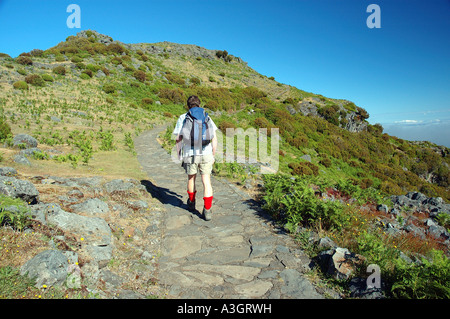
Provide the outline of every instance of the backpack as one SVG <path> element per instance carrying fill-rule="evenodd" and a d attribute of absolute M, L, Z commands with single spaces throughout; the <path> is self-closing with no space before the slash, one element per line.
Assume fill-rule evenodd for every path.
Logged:
<path fill-rule="evenodd" d="M 207 145 L 210 143 L 213 136 L 211 120 L 208 114 L 203 108 L 199 107 L 192 107 L 186 115 L 181 131 L 180 135 L 182 135 L 184 145 L 190 145 L 192 149 L 202 149 L 202 147 Z"/>

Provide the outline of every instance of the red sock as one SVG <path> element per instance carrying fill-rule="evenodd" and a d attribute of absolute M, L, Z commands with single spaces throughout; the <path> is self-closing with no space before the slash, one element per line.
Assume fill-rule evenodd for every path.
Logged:
<path fill-rule="evenodd" d="M 192 193 L 188 191 L 187 192 L 189 196 L 189 199 L 191 202 L 195 201 L 195 196 L 197 191 L 195 191 Z"/>
<path fill-rule="evenodd" d="M 213 196 L 209 197 L 205 197 L 203 198 L 204 202 L 204 208 L 208 210 L 211 208 L 212 204 Z"/>

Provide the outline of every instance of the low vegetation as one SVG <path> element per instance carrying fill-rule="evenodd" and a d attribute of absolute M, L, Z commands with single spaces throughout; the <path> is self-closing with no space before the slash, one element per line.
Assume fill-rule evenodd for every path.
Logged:
<path fill-rule="evenodd" d="M 256 72 L 225 50 L 213 51 L 210 58 L 169 50 L 169 43 L 126 46 L 116 42 L 103 43 L 87 31 L 81 36 L 71 36 L 54 47 L 46 50 L 35 49 L 14 59 L 0 54 L 1 84 L 0 103 L 0 138 L 5 146 L 2 150 L 2 166 L 14 165 L 13 158 L 17 151 L 11 147 L 12 135 L 26 132 L 38 139 L 40 150 L 31 159 L 41 172 L 113 175 L 128 177 L 140 169 L 135 160 L 133 138 L 154 125 L 170 124 L 162 141 L 169 150 L 174 143 L 170 136 L 176 118 L 186 111 L 185 102 L 188 95 L 197 94 L 220 129 L 233 128 L 267 128 L 270 141 L 272 128 L 280 128 L 280 168 L 278 174 L 261 177 L 256 166 L 233 163 L 215 163 L 214 172 L 243 184 L 250 181 L 264 184 L 263 199 L 266 210 L 302 242 L 298 227 L 310 228 L 342 245 L 367 257 L 367 262 L 377 262 L 392 285 L 390 292 L 393 297 L 429 298 L 449 296 L 448 284 L 449 260 L 432 241 L 427 247 L 409 236 L 395 242 L 374 226 L 379 213 L 373 206 L 388 202 L 388 197 L 418 190 L 429 197 L 440 197 L 449 202 L 449 149 L 428 142 L 414 143 L 383 133 L 382 125 L 369 125 L 367 111 L 351 102 L 331 99 L 281 84 Z M 2 264 L 0 268 L 0 297 L 18 297 L 24 289 L 14 290 L 12 282 L 21 282 L 16 287 L 30 287 L 29 283 L 18 275 L 17 270 Z M 2 209 L 0 222 L 15 229 L 11 234 L 0 228 L 4 236 L 13 239 L 28 219 L 16 219 Z M 404 253 L 420 251 L 425 258 L 421 264 L 405 264 L 399 256 L 400 249 Z M 351 112 L 359 123 L 365 123 L 367 128 L 357 133 L 343 129 L 348 123 L 346 116 Z M 303 101 L 316 105 L 318 116 L 289 111 Z M 323 200 L 322 195 L 334 191 L 343 201 Z M 448 227 L 449 219 L 443 216 L 439 222 Z M 36 291 L 30 288 L 25 288 L 27 298 Z M 23 169 L 32 174 L 32 167 Z"/>

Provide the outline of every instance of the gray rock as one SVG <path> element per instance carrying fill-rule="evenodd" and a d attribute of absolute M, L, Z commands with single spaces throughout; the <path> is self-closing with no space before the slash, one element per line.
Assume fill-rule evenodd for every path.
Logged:
<path fill-rule="evenodd" d="M 28 156 L 32 156 L 35 154 L 33 153 L 38 153 L 42 152 L 39 148 L 35 147 L 31 147 L 33 148 L 24 149 L 26 150 L 21 150 L 19 153 L 19 155 Z"/>
<path fill-rule="evenodd" d="M 84 284 L 85 284 L 89 287 L 95 287 L 97 284 L 99 278 L 100 272 L 99 266 L 97 262 L 95 261 L 91 261 L 89 262 L 84 264 L 81 268 L 81 272 L 84 279 Z"/>
<path fill-rule="evenodd" d="M 281 293 L 291 298 L 298 299 L 323 299 L 323 297 L 319 294 L 311 283 L 300 273 L 294 269 L 285 269 L 280 273 L 280 277 L 284 280 L 284 284 L 281 289 Z"/>
<path fill-rule="evenodd" d="M 25 263 L 21 268 L 21 275 L 27 275 L 31 278 L 35 278 L 36 282 L 35 286 L 40 289 L 44 285 L 51 286 L 63 284 L 67 276 L 68 262 L 66 256 L 61 252 L 57 250 L 48 250 L 40 253 L 30 260 Z"/>
<path fill-rule="evenodd" d="M 337 247 L 326 251 L 319 253 L 317 257 L 319 264 L 324 272 L 332 276 L 337 279 L 347 279 L 353 274 L 354 270 L 354 263 L 359 261 L 359 256 L 352 253 L 346 248 Z"/>
<path fill-rule="evenodd" d="M 428 228 L 427 233 L 437 239 L 439 239 L 441 236 L 447 239 L 448 239 L 448 233 L 445 228 L 439 225 L 432 225 Z"/>
<path fill-rule="evenodd" d="M 13 139 L 13 146 L 17 146 L 20 144 L 26 144 L 26 147 L 29 148 L 33 147 L 37 147 L 38 143 L 38 141 L 33 137 L 27 134 L 17 134 Z"/>
<path fill-rule="evenodd" d="M 338 247 L 336 243 L 328 237 L 323 237 L 325 238 L 320 238 L 318 242 L 317 243 L 317 247 L 322 248 L 328 248 L 326 249 L 334 248 Z"/>
<path fill-rule="evenodd" d="M 8 176 L 12 177 L 13 176 L 17 176 L 18 174 L 17 170 L 15 168 L 9 167 L 0 167 L 0 176 Z"/>
<path fill-rule="evenodd" d="M 93 198 L 85 201 L 79 204 L 73 205 L 71 207 L 75 213 L 86 213 L 93 216 L 97 215 L 101 215 L 105 214 L 109 212 L 109 208 L 107 203 L 97 198 Z"/>
<path fill-rule="evenodd" d="M 130 182 L 127 182 L 123 180 L 119 179 L 114 179 L 116 180 L 113 180 L 104 184 L 104 186 L 107 192 L 109 193 L 127 191 L 132 190 L 130 189 L 134 188 L 134 184 Z"/>
<path fill-rule="evenodd" d="M 15 155 L 14 158 L 14 162 L 25 165 L 31 165 L 30 161 L 24 156 L 22 155 Z"/>
<path fill-rule="evenodd" d="M 96 261 L 100 268 L 104 267 L 108 263 L 112 256 L 112 234 L 109 226 L 104 219 L 97 217 L 90 217 L 78 215 L 73 213 L 69 213 L 63 210 L 56 204 L 39 204 L 32 208 L 32 212 L 36 217 L 36 219 L 46 224 L 54 225 L 61 229 L 72 233 L 79 241 L 82 237 L 82 251 L 88 255 L 92 260 Z"/>
<path fill-rule="evenodd" d="M 99 274 L 101 279 L 108 285 L 114 287 L 118 287 L 124 283 L 125 281 L 125 279 L 118 275 L 114 273 L 107 269 L 102 269 Z"/>
<path fill-rule="evenodd" d="M 85 252 L 94 260 L 98 263 L 98 265 L 99 269 L 104 268 L 108 264 L 112 257 L 113 249 L 111 245 L 87 245 L 85 248 Z"/>
<path fill-rule="evenodd" d="M 96 77 L 100 78 L 102 77 L 106 77 L 106 75 L 102 70 L 98 70 L 96 74 Z"/>
<path fill-rule="evenodd" d="M 128 206 L 132 209 L 136 210 L 148 208 L 148 203 L 142 200 L 129 200 L 131 201 L 127 201 Z"/>
<path fill-rule="evenodd" d="M 301 156 L 301 158 L 309 162 L 311 162 L 311 160 L 312 160 L 310 155 L 306 154 L 306 155 Z"/>
<path fill-rule="evenodd" d="M 411 225 L 403 226 L 405 227 L 401 228 L 409 233 L 411 232 L 412 233 L 416 236 L 421 238 L 425 240 L 426 238 L 424 231 L 420 228 L 412 224 Z"/>
<path fill-rule="evenodd" d="M 35 187 L 31 182 L 17 179 L 13 177 L 5 176 L 0 176 L 0 193 L 14 198 L 20 198 L 28 203 L 32 204 L 36 204 L 39 200 L 39 193 Z"/>

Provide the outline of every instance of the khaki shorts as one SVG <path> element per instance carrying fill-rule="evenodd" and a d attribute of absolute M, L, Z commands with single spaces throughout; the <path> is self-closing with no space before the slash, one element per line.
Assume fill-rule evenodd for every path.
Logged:
<path fill-rule="evenodd" d="M 207 155 L 199 156 L 190 156 L 183 159 L 183 166 L 186 172 L 186 174 L 190 175 L 194 175 L 198 173 L 199 170 L 201 174 L 201 175 L 210 174 L 212 173 L 212 170 L 214 162 L 214 157 L 211 153 Z"/>

